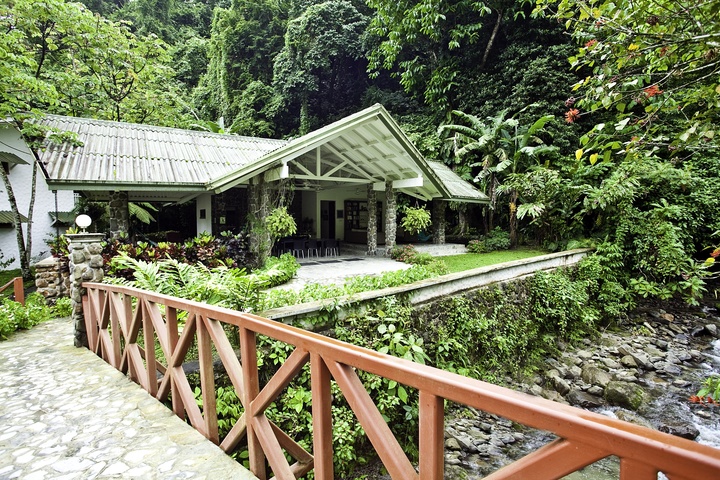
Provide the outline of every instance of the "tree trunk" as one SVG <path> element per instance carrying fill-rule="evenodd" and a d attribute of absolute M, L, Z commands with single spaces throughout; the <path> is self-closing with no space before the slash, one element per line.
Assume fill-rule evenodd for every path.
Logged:
<path fill-rule="evenodd" d="M 13 221 L 15 230 L 22 275 L 24 279 L 30 279 L 31 275 L 29 266 L 28 257 L 26 250 L 24 236 L 20 214 L 14 192 L 8 176 L 3 166 L 0 166 L 0 175 L 2 178 L 7 194 L 8 200 L 13 216 Z"/>
<path fill-rule="evenodd" d="M 517 246 L 518 241 L 517 228 L 517 204 L 518 194 L 516 190 L 511 191 L 511 199 L 509 205 L 509 222 L 510 248 L 513 249 Z"/>
<path fill-rule="evenodd" d="M 501 24 L 504 11 L 500 10 L 495 13 L 497 13 L 497 18 L 484 52 L 480 67 L 480 70 L 483 70 L 486 63 L 495 40 Z"/>
<path fill-rule="evenodd" d="M 27 216 L 28 220 L 27 225 L 26 240 L 25 244 L 26 248 L 25 254 L 28 267 L 28 278 L 25 277 L 25 273 L 23 271 L 23 278 L 27 280 L 32 279 L 32 275 L 30 272 L 30 264 L 32 257 L 32 230 L 34 211 L 34 205 L 36 197 L 37 171 L 38 167 L 37 158 L 33 165 L 32 173 L 31 190 Z"/>

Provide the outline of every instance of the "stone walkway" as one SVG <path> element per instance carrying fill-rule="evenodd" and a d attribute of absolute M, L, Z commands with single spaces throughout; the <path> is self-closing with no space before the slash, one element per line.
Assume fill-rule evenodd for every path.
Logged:
<path fill-rule="evenodd" d="M 255 479 L 250 473 L 126 377 L 86 349 L 75 348 L 72 344 L 72 326 L 69 318 L 51 320 L 28 331 L 19 331 L 8 340 L 0 342 L 0 479 L 52 480 L 126 478 L 159 479 Z"/>

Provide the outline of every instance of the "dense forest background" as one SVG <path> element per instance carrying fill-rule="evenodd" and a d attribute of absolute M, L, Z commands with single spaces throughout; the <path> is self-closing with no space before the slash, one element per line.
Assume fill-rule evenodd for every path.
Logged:
<path fill-rule="evenodd" d="M 713 263 L 720 224 L 720 167 L 716 131 L 720 106 L 720 1 L 640 0 L 634 2 L 543 0 L 366 0 L 85 0 L 84 5 L 57 0 L 6 0 L 0 7 L 0 94 L 0 116 L 14 118 L 29 140 L 40 136 L 25 119 L 46 112 L 200 129 L 243 135 L 284 138 L 300 135 L 378 102 L 393 114 L 425 156 L 445 162 L 489 194 L 492 204 L 483 208 L 453 207 L 481 233 L 498 226 L 509 230 L 514 243 L 536 243 L 552 250 L 585 245 L 597 246 L 598 291 L 621 310 L 638 295 L 667 297 L 680 293 L 691 300 L 701 294 Z"/>

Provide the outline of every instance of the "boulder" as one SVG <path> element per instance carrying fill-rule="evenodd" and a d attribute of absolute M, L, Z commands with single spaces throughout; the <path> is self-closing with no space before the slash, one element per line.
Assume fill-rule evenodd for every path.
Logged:
<path fill-rule="evenodd" d="M 600 407 L 604 404 L 603 400 L 599 397 L 593 395 L 579 390 L 575 389 L 566 394 L 566 399 L 570 404 L 578 406 L 587 409 Z"/>
<path fill-rule="evenodd" d="M 597 367 L 590 365 L 586 365 L 582 370 L 582 377 L 583 381 L 591 385 L 596 385 L 605 388 L 612 379 L 609 373 L 606 372 Z"/>
<path fill-rule="evenodd" d="M 633 383 L 621 381 L 610 381 L 605 389 L 605 398 L 610 404 L 636 411 L 642 406 L 646 398 L 646 393 L 641 387 Z"/>

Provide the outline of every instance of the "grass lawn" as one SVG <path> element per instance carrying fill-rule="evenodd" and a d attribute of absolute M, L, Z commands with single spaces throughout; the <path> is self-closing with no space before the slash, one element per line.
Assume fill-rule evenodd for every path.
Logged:
<path fill-rule="evenodd" d="M 451 273 L 468 270 L 481 267 L 537 256 L 548 254 L 549 252 L 539 249 L 527 247 L 519 247 L 514 250 L 504 250 L 481 254 L 474 254 L 472 253 L 440 257 L 439 259 L 446 263 L 450 272 Z"/>

